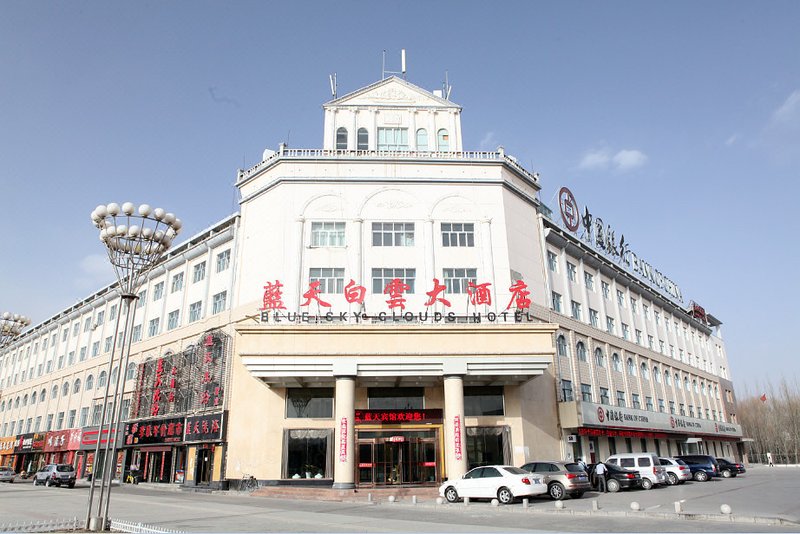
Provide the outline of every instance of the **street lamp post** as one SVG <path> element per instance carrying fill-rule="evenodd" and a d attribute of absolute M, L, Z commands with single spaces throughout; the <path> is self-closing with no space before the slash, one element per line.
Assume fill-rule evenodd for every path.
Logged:
<path fill-rule="evenodd" d="M 0 317 L 0 348 L 3 348 L 11 344 L 16 338 L 20 336 L 23 329 L 30 325 L 31 321 L 29 318 L 16 314 L 12 314 L 8 312 L 4 312 Z"/>
<path fill-rule="evenodd" d="M 122 338 L 118 340 L 120 319 L 123 311 L 121 306 L 115 329 L 113 349 L 109 361 L 105 393 L 94 459 L 94 473 L 98 473 L 99 455 L 105 429 L 107 428 L 102 467 L 100 471 L 100 493 L 95 514 L 92 513 L 96 476 L 92 477 L 87 507 L 86 528 L 93 531 L 109 529 L 109 508 L 111 484 L 116 470 L 117 436 L 119 436 L 127 369 L 130 352 L 138 291 L 150 271 L 160 260 L 182 228 L 180 219 L 160 208 L 152 209 L 147 203 L 136 208 L 130 201 L 120 205 L 114 203 L 98 206 L 91 214 L 92 223 L 100 230 L 100 239 L 106 247 L 109 259 L 117 276 L 121 302 L 125 304 L 125 321 Z M 112 374 L 118 344 L 120 348 L 118 371 L 115 382 L 112 387 Z M 106 414 L 111 386 L 110 415 L 106 424 Z"/>

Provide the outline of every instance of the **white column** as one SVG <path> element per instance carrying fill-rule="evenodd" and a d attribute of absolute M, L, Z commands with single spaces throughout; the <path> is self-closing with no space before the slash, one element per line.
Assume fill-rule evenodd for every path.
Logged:
<path fill-rule="evenodd" d="M 356 150 L 357 146 L 358 115 L 359 111 L 357 108 L 352 111 L 352 137 L 348 139 L 348 150 Z"/>
<path fill-rule="evenodd" d="M 463 377 L 459 375 L 449 375 L 444 377 L 444 397 L 445 405 L 444 414 L 445 436 L 445 461 L 446 475 L 448 479 L 459 479 L 466 473 L 468 464 L 464 424 L 464 404 Z"/>
<path fill-rule="evenodd" d="M 334 476 L 333 489 L 351 489 L 355 487 L 355 452 L 354 427 L 355 411 L 354 407 L 355 401 L 355 378 L 351 376 L 336 377 L 335 392 L 335 434 Z"/>
<path fill-rule="evenodd" d="M 297 260 L 297 273 L 294 288 L 284 288 L 284 295 L 291 295 L 295 305 L 294 309 L 299 311 L 300 307 L 300 302 L 301 296 L 305 291 L 302 286 L 304 279 L 304 258 L 305 254 L 304 227 L 306 219 L 304 217 L 300 217 L 296 220 L 297 224 L 296 228 L 298 240 L 298 248 L 296 256 Z"/>
<path fill-rule="evenodd" d="M 363 224 L 364 220 L 361 218 L 356 218 L 354 221 L 354 227 L 355 252 L 356 250 L 355 259 L 354 279 L 358 285 L 359 284 L 365 287 L 368 287 L 364 279 L 364 262 L 363 244 L 364 240 L 363 231 Z"/>
<path fill-rule="evenodd" d="M 416 118 L 417 110 L 413 108 L 409 110 L 409 151 L 417 151 L 416 138 Z"/>
<path fill-rule="evenodd" d="M 425 285 L 430 284 L 434 277 L 439 278 L 435 263 L 435 231 L 434 222 L 431 218 L 426 221 L 426 230 L 429 236 L 425 243 L 425 260 L 427 276 L 424 280 Z M 440 277 L 440 283 L 442 280 Z"/>

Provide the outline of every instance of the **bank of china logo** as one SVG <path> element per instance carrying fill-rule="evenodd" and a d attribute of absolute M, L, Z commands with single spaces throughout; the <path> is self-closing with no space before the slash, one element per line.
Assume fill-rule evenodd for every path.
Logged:
<path fill-rule="evenodd" d="M 575 233 L 578 229 L 580 220 L 577 203 L 573 194 L 567 187 L 562 187 L 559 192 L 559 206 L 562 219 L 569 230 Z"/>
<path fill-rule="evenodd" d="M 603 408 L 598 408 L 597 411 L 597 415 L 600 423 L 604 422 L 605 416 L 605 414 Z"/>
<path fill-rule="evenodd" d="M 675 418 L 674 417 L 670 417 L 670 424 L 672 428 L 675 428 L 676 424 Z"/>

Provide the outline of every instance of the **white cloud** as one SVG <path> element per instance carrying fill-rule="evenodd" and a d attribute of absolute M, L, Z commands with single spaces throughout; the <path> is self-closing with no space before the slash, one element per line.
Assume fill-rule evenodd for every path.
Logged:
<path fill-rule="evenodd" d="M 796 124 L 800 123 L 800 90 L 795 90 L 777 110 L 773 114 L 771 120 L 772 124 Z"/>
<path fill-rule="evenodd" d="M 598 170 L 607 168 L 611 159 L 609 152 L 604 149 L 599 150 L 588 150 L 583 156 L 578 166 L 579 169 L 584 170 Z"/>
<path fill-rule="evenodd" d="M 614 169 L 620 172 L 626 172 L 641 167 L 647 163 L 648 159 L 647 155 L 638 150 L 631 150 L 625 149 L 619 151 L 613 158 Z"/>
<path fill-rule="evenodd" d="M 80 290 L 85 290 L 100 287 L 112 282 L 115 278 L 114 270 L 106 254 L 90 254 L 81 259 L 78 264 L 80 275 L 75 278 L 75 287 Z"/>
<path fill-rule="evenodd" d="M 495 150 L 499 144 L 494 131 L 490 131 L 485 134 L 481 140 L 479 145 L 482 150 Z"/>
<path fill-rule="evenodd" d="M 731 146 L 736 143 L 739 139 L 739 135 L 737 134 L 732 134 L 725 142 L 726 147 L 727 146 Z"/>
<path fill-rule="evenodd" d="M 794 90 L 785 100 L 771 115 L 769 120 L 752 146 L 762 148 L 776 162 L 785 164 L 798 161 L 800 154 L 797 149 L 800 144 L 800 90 Z"/>

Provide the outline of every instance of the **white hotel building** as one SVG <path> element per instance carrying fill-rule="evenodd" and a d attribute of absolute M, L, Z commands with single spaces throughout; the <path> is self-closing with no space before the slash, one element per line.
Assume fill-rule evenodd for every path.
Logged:
<path fill-rule="evenodd" d="M 534 459 L 602 459 L 612 452 L 648 450 L 667 455 L 692 450 L 738 458 L 741 434 L 718 321 L 694 309 L 690 312 L 660 274 L 650 283 L 625 264 L 632 256 L 606 253 L 590 232 L 572 232 L 538 199 L 539 179 L 503 152 L 464 152 L 459 105 L 392 76 L 325 104 L 323 148 L 265 151 L 263 162 L 236 175 L 242 210 L 175 248 L 150 275 L 137 301 L 131 367 L 124 372 L 127 388 L 120 465 L 140 464 L 148 481 L 218 486 L 247 473 L 274 484 L 315 484 L 341 488 L 436 483 L 485 463 L 521 464 Z M 72 461 L 83 471 L 92 463 L 119 303 L 115 289 L 108 287 L 33 327 L 0 354 L 0 461 L 21 470 L 49 461 Z"/>

